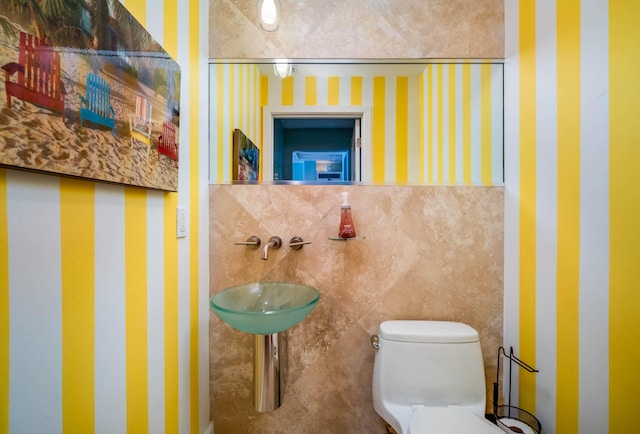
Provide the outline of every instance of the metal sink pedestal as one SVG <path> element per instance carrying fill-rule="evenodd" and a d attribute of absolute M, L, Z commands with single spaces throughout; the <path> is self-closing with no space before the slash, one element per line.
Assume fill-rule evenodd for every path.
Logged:
<path fill-rule="evenodd" d="M 254 408 L 260 412 L 267 412 L 275 410 L 280 407 L 281 401 L 281 394 L 283 390 L 281 381 L 280 368 L 280 356 L 279 333 L 275 333 L 268 335 L 255 335 L 254 354 Z"/>

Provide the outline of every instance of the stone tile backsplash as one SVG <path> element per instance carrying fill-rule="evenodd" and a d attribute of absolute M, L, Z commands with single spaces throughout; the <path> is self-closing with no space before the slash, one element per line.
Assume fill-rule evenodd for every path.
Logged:
<path fill-rule="evenodd" d="M 253 337 L 229 327 L 210 311 L 211 413 L 217 434 L 246 432 L 275 433 L 293 432 L 308 433 L 323 432 L 384 433 L 384 423 L 373 410 L 371 394 L 371 378 L 375 351 L 369 343 L 370 335 L 377 333 L 379 322 L 389 319 L 425 319 L 462 321 L 479 330 L 485 363 L 487 384 L 487 405 L 491 405 L 490 389 L 494 380 L 497 349 L 502 343 L 503 305 L 503 187 L 280 185 L 210 185 L 210 249 L 211 295 L 229 286 L 255 281 L 293 281 L 317 287 L 322 296 L 318 306 L 303 322 L 286 332 L 285 392 L 282 406 L 274 412 L 258 413 L 253 409 L 252 396 Z M 349 191 L 355 227 L 358 235 L 367 239 L 357 241 L 332 241 L 339 229 L 341 191 Z M 259 235 L 264 245 L 272 235 L 281 236 L 284 247 L 270 252 L 268 261 L 260 259 L 260 251 L 233 244 L 250 236 Z M 297 252 L 287 246 L 289 239 L 296 235 L 313 242 Z"/>

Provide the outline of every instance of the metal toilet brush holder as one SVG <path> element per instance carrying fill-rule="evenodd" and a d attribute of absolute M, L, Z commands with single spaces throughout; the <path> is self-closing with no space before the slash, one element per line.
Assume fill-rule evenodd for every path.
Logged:
<path fill-rule="evenodd" d="M 532 414 L 520 408 L 511 405 L 511 388 L 512 366 L 514 362 L 529 373 L 535 373 L 539 371 L 516 357 L 511 346 L 508 356 L 503 347 L 499 347 L 498 355 L 496 381 L 493 390 L 493 406 L 496 423 L 505 433 L 541 434 L 541 424 L 537 418 Z M 500 363 L 502 356 L 509 358 L 508 405 L 498 405 Z"/>

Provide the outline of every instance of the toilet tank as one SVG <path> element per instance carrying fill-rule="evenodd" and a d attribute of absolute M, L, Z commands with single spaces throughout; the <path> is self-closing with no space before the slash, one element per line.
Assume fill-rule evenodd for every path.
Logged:
<path fill-rule="evenodd" d="M 372 388 L 374 407 L 377 412 L 400 433 L 407 433 L 414 406 L 463 406 L 484 418 L 486 397 L 484 368 L 478 332 L 464 323 L 439 321 L 409 321 L 386 321 L 380 324 L 379 339 L 379 348 L 375 357 Z"/>

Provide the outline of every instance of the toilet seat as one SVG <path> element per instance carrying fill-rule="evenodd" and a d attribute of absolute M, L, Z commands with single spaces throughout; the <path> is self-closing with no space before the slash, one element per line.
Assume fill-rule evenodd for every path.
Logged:
<path fill-rule="evenodd" d="M 409 434 L 459 434 L 463 433 L 484 434 L 491 434 L 504 433 L 498 426 L 493 424 L 484 418 L 463 407 L 418 407 L 414 412 L 410 423 Z"/>

